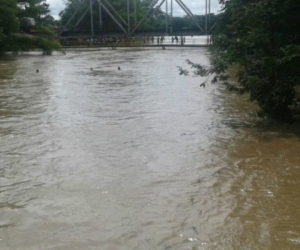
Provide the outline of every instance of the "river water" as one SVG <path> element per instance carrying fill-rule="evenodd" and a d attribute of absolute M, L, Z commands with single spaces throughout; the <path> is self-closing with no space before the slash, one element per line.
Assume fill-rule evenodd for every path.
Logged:
<path fill-rule="evenodd" d="M 271 121 L 258 119 L 255 114 L 256 107 L 248 103 L 246 96 L 242 97 L 226 91 L 222 85 L 207 84 L 205 89 L 198 86 L 204 79 L 191 76 L 185 77 L 178 74 L 177 66 L 186 67 L 185 59 L 208 65 L 206 49 L 183 49 L 179 48 L 162 50 L 158 49 L 125 49 L 59 53 L 52 56 L 42 56 L 37 53 L 3 57 L 0 63 L 0 250 L 62 249 L 139 250 L 193 249 L 300 249 L 300 132 L 297 125 L 281 125 Z"/>

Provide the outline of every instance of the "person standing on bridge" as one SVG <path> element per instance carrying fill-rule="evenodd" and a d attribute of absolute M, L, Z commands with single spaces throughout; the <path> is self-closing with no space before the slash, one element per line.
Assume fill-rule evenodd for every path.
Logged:
<path fill-rule="evenodd" d="M 159 45 L 159 37 L 157 37 L 157 45 Z"/>

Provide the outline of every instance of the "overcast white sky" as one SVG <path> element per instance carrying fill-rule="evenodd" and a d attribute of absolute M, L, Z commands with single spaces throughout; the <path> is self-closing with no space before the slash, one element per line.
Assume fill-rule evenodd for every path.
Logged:
<path fill-rule="evenodd" d="M 205 0 L 182 0 L 185 5 L 191 10 L 193 14 L 198 15 L 205 14 Z M 64 0 L 46 0 L 48 4 L 50 4 L 51 15 L 55 17 L 55 19 L 58 19 L 58 13 L 62 10 L 64 9 Z M 173 16 L 181 16 L 185 15 L 185 12 L 179 7 L 177 3 L 173 0 Z M 211 13 L 217 13 L 217 12 L 220 8 L 219 3 L 218 5 L 218 0 L 211 0 Z M 170 4 L 171 0 L 168 0 L 169 4 L 169 8 L 168 12 L 170 12 Z M 163 4 L 162 8 L 165 12 L 165 4 Z M 124 2 L 124 6 L 126 6 L 127 1 L 123 0 Z"/>

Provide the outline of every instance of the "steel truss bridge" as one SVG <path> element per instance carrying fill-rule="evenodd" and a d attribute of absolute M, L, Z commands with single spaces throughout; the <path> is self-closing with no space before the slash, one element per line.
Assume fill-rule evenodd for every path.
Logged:
<path fill-rule="evenodd" d="M 137 14 L 136 1 L 138 0 L 133 0 L 133 14 L 130 10 L 130 0 L 123 0 L 127 2 L 127 20 L 125 20 L 118 12 L 109 2 L 109 0 L 82 0 L 81 2 L 75 11 L 62 30 L 61 33 L 65 31 L 69 24 L 75 17 L 78 11 L 88 2 L 89 3 L 81 17 L 77 21 L 75 28 L 78 26 L 85 16 L 89 13 L 91 18 L 91 37 L 94 37 L 94 22 L 92 13 L 93 13 L 95 6 L 99 12 L 99 22 L 100 30 L 102 30 L 103 24 L 102 15 L 103 11 L 107 13 L 111 18 L 118 26 L 127 37 L 130 37 L 137 33 L 137 30 L 140 26 L 146 19 L 151 17 L 155 12 L 157 10 L 165 6 L 166 20 L 166 27 L 165 33 L 166 35 L 174 33 L 173 24 L 173 2 L 175 1 L 178 5 L 192 20 L 198 28 L 198 32 L 195 32 L 195 34 L 200 32 L 204 35 L 208 35 L 213 28 L 213 26 L 210 28 L 211 0 L 198 0 L 201 1 L 205 1 L 205 26 L 203 27 L 199 22 L 195 15 L 192 12 L 186 5 L 183 0 L 152 0 L 148 12 L 139 20 L 137 20 Z M 134 15 L 134 21 L 132 24 L 130 21 L 130 16 Z M 169 14 L 169 6 L 170 8 L 170 16 Z"/>

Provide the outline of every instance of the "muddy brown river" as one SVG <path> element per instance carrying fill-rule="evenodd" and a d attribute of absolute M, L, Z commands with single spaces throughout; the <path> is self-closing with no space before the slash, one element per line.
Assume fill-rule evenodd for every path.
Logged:
<path fill-rule="evenodd" d="M 186 77 L 178 75 L 177 65 L 187 68 L 186 59 L 208 65 L 206 49 L 184 49 L 178 48 L 162 50 L 158 49 L 125 49 L 76 52 L 68 51 L 66 55 L 57 53 L 52 56 L 41 56 L 38 52 L 14 56 L 6 56 L 0 59 L 0 250 L 137 250 L 228 250 L 261 250 L 289 250 L 300 249 L 300 130 L 298 124 L 284 125 L 256 117 L 256 106 L 247 102 L 247 96 L 242 97 L 226 91 L 223 85 L 207 84 L 206 88 L 199 88 L 202 78 L 190 76 Z"/>

